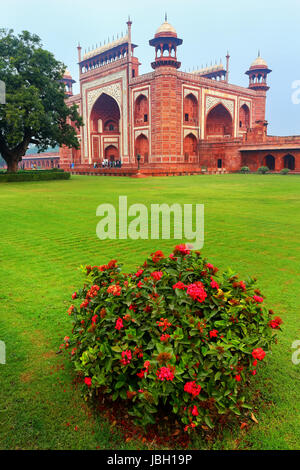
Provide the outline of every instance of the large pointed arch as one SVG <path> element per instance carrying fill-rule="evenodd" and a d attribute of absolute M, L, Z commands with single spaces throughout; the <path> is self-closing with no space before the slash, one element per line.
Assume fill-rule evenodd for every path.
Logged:
<path fill-rule="evenodd" d="M 218 103 L 210 109 L 207 115 L 206 120 L 206 138 L 221 138 L 227 136 L 233 137 L 233 120 L 230 112 L 226 106 L 222 103 Z"/>
<path fill-rule="evenodd" d="M 119 123 L 121 115 L 119 106 L 117 101 L 111 96 L 105 93 L 101 93 L 101 94 L 94 103 L 93 107 L 91 108 L 90 119 L 90 131 L 99 133 L 99 120 L 103 121 L 102 122 L 102 132 L 109 131 L 119 132 Z M 112 125 L 114 127 L 111 129 L 108 127 Z"/>

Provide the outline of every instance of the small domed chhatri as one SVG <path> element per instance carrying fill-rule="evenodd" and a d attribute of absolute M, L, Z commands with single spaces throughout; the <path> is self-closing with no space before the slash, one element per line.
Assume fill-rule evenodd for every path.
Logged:
<path fill-rule="evenodd" d="M 67 69 L 66 69 L 64 74 L 63 77 L 63 78 L 72 79 L 72 77 L 70 71 Z"/>
<path fill-rule="evenodd" d="M 261 67 L 264 68 L 268 68 L 268 65 L 266 61 L 260 56 L 260 52 L 259 51 L 258 56 L 252 63 L 250 67 L 250 69 L 254 68 L 256 69 Z"/>
<path fill-rule="evenodd" d="M 161 66 L 165 66 L 177 68 L 180 68 L 181 63 L 177 61 L 177 47 L 182 44 L 183 40 L 177 37 L 177 33 L 175 29 L 167 20 L 167 15 L 165 15 L 165 22 L 157 29 L 153 39 L 149 40 L 149 44 L 155 48 L 156 55 L 155 56 L 155 61 L 151 63 L 152 68 L 154 69 Z"/>
<path fill-rule="evenodd" d="M 259 90 L 265 90 L 265 91 L 269 90 L 267 83 L 267 75 L 272 72 L 269 68 L 266 62 L 260 55 L 260 50 L 258 56 L 252 63 L 249 69 L 246 73 L 249 77 L 249 88 Z"/>
<path fill-rule="evenodd" d="M 175 29 L 167 20 L 167 14 L 165 17 L 165 22 L 156 30 L 155 37 L 163 37 L 168 36 L 177 37 L 177 33 Z"/>
<path fill-rule="evenodd" d="M 69 70 L 67 69 L 66 69 L 62 79 L 63 84 L 64 82 L 65 87 L 65 91 L 66 97 L 71 97 L 73 94 L 73 89 L 72 87 L 74 83 L 76 83 L 75 79 L 74 81 Z"/>

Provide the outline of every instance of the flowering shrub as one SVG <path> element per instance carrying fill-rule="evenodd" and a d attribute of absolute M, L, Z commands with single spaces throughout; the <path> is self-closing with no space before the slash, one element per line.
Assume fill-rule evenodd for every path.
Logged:
<path fill-rule="evenodd" d="M 84 270 L 87 277 L 83 288 L 72 295 L 73 303 L 68 310 L 74 321 L 71 337 L 65 337 L 64 345 L 69 351 L 76 370 L 83 377 L 83 389 L 86 396 L 92 397 L 100 392 L 112 396 L 113 400 L 127 400 L 129 411 L 139 424 L 146 425 L 155 421 L 155 415 L 162 404 L 170 408 L 181 420 L 186 431 L 201 425 L 212 427 L 223 416 L 233 413 L 238 415 L 250 407 L 245 398 L 245 388 L 264 362 L 282 322 L 279 317 L 272 319 L 273 312 L 264 308 L 264 298 L 256 287 L 254 278 L 243 282 L 230 270 L 219 275 L 218 269 L 204 259 L 199 252 L 190 251 L 185 245 L 178 245 L 170 256 L 166 257 L 160 250 L 152 254 L 136 272 L 124 275 L 114 259 L 105 266 L 87 266 Z"/>

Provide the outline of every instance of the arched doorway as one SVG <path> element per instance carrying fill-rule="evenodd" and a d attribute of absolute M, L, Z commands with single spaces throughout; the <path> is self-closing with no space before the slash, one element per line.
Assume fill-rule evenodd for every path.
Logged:
<path fill-rule="evenodd" d="M 115 99 L 108 95 L 103 93 L 97 100 L 93 106 L 91 113 L 90 119 L 91 123 L 91 132 L 94 133 L 112 132 L 118 134 L 119 130 L 120 112 L 118 104 Z"/>
<path fill-rule="evenodd" d="M 275 170 L 275 159 L 273 155 L 267 155 L 264 160 L 265 167 L 266 165 L 271 171 Z"/>
<path fill-rule="evenodd" d="M 198 124 L 198 102 L 196 98 L 193 94 L 188 94 L 184 99 L 184 104 L 183 111 L 184 115 L 183 117 L 184 123 L 195 126 L 199 125 Z"/>
<path fill-rule="evenodd" d="M 149 159 L 149 143 L 148 139 L 144 134 L 140 134 L 136 139 L 135 144 L 135 156 L 137 157 L 138 153 L 142 158 L 142 163 L 148 163 Z"/>
<path fill-rule="evenodd" d="M 216 106 L 208 113 L 206 121 L 206 134 L 207 138 L 218 138 L 226 136 L 232 137 L 233 133 L 232 117 L 227 109 L 221 103 Z"/>
<path fill-rule="evenodd" d="M 239 126 L 241 130 L 247 130 L 250 126 L 250 112 L 249 107 L 245 104 L 240 108 L 239 119 Z"/>
<path fill-rule="evenodd" d="M 134 111 L 134 121 L 136 126 L 144 125 L 148 125 L 149 121 L 149 109 L 148 100 L 146 96 L 142 94 L 140 95 L 139 95 L 135 102 Z"/>
<path fill-rule="evenodd" d="M 197 154 L 197 139 L 194 134 L 190 133 L 184 138 L 184 143 L 183 147 L 184 157 L 185 162 L 188 162 L 190 156 L 195 157 Z"/>
<path fill-rule="evenodd" d="M 113 145 L 109 145 L 105 150 L 105 159 L 106 159 L 110 162 L 117 161 L 115 160 L 119 160 L 119 152 L 117 148 Z"/>
<path fill-rule="evenodd" d="M 92 163 L 99 163 L 100 159 L 108 159 L 108 161 L 119 159 L 119 153 L 117 146 L 113 145 L 110 154 L 106 153 L 108 152 L 104 145 L 105 140 L 100 136 L 119 137 L 120 135 L 119 127 L 120 123 L 120 110 L 117 101 L 113 98 L 105 93 L 102 93 L 93 105 L 90 116 L 90 132 L 92 159 Z M 120 139 L 113 139 L 114 143 Z"/>
<path fill-rule="evenodd" d="M 294 169 L 295 171 L 295 157 L 293 155 L 289 154 L 287 154 L 284 158 L 284 168 L 287 168 L 293 171 Z"/>

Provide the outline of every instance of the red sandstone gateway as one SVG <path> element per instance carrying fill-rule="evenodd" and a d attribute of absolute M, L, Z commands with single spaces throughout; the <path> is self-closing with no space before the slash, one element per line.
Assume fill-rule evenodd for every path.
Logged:
<path fill-rule="evenodd" d="M 127 34 L 82 55 L 80 44 L 78 50 L 80 94 L 73 96 L 72 89 L 73 79 L 68 71 L 65 76 L 67 103 L 78 105 L 85 124 L 78 136 L 81 144 L 80 150 L 60 148 L 60 166 L 66 169 L 73 167 L 73 171 L 110 171 L 107 166 L 114 166 L 114 162 L 122 160 L 122 169 L 114 168 L 116 172 L 131 172 L 137 167 L 137 155 L 140 155 L 141 171 L 145 174 L 162 174 L 186 172 L 202 172 L 204 167 L 210 171 L 230 172 L 239 170 L 244 165 L 254 171 L 262 165 L 275 172 L 288 167 L 292 172 L 300 171 L 300 136 L 286 137 L 267 136 L 267 123 L 265 119 L 266 94 L 268 90 L 267 77 L 271 70 L 259 54 L 246 73 L 249 77 L 249 88 L 229 84 L 229 53 L 226 57 L 226 69 L 222 63 L 189 73 L 181 72 L 176 50 L 182 43 L 174 27 L 169 24 L 166 19 L 149 42 L 155 50 L 155 57 L 151 65 L 154 70 L 150 73 L 139 75 L 139 61 L 134 55 L 135 44 L 131 41 L 131 20 L 127 22 Z M 106 168 L 102 169 L 102 161 L 106 162 Z"/>

